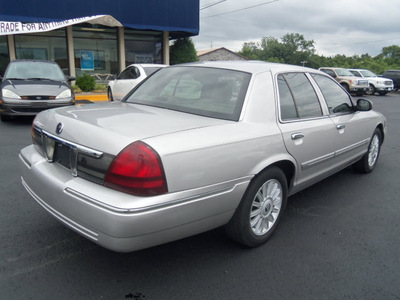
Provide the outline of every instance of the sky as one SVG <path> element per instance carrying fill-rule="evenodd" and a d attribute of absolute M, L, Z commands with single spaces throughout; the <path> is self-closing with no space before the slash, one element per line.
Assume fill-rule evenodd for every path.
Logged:
<path fill-rule="evenodd" d="M 196 50 L 214 49 L 224 47 L 233 51 L 240 51 L 245 42 L 260 42 L 263 37 L 272 37 L 279 40 L 288 33 L 299 33 L 308 41 L 313 40 L 317 55 L 332 56 L 339 54 L 349 56 L 367 54 L 375 56 L 381 53 L 383 47 L 394 45 L 400 46 L 400 0 L 257 0 L 200 0 L 200 31 L 198 36 L 192 38 L 195 45 Z"/>

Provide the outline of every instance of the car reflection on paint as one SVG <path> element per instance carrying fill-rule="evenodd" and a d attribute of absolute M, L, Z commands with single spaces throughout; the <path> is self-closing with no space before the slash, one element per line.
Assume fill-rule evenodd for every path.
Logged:
<path fill-rule="evenodd" d="M 354 104 L 350 95 L 333 79 L 320 71 L 303 67 L 257 62 L 210 62 L 179 65 L 161 69 L 129 94 L 123 101 L 77 106 L 73 109 L 60 108 L 40 113 L 32 124 L 33 145 L 21 149 L 22 183 L 31 196 L 46 210 L 60 221 L 87 238 L 109 249 L 122 252 L 137 250 L 172 241 L 222 226 L 235 241 L 250 247 L 258 246 L 267 241 L 278 225 L 287 202 L 287 197 L 350 165 L 361 172 L 369 173 L 375 168 L 386 133 L 386 118 L 373 110 L 371 101 L 360 99 Z"/>
<path fill-rule="evenodd" d="M 32 116 L 46 109 L 74 105 L 75 103 L 75 96 L 68 81 L 75 80 L 75 77 L 66 77 L 60 68 L 56 63 L 50 61 L 34 60 L 15 60 L 10 62 L 2 79 L 0 90 L 0 116 L 2 121 L 8 121 L 14 116 Z"/>
<path fill-rule="evenodd" d="M 136 86 L 146 78 L 158 70 L 167 66 L 162 64 L 132 64 L 127 67 L 119 74 L 117 78 L 108 82 L 107 93 L 109 101 L 121 100 Z"/>

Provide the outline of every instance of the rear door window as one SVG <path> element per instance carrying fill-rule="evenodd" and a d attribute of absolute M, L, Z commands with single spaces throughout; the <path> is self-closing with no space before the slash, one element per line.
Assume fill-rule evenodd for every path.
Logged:
<path fill-rule="evenodd" d="M 322 110 L 316 93 L 310 82 L 304 73 L 287 73 L 278 75 L 278 85 L 280 102 L 281 120 L 287 120 L 299 118 L 309 118 L 322 116 Z"/>

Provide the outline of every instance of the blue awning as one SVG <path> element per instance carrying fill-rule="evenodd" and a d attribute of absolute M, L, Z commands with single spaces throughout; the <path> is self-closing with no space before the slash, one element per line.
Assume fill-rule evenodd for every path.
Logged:
<path fill-rule="evenodd" d="M 169 31 L 171 37 L 180 37 L 197 35 L 199 32 L 199 0 L 88 0 L 66 0 L 62 1 L 46 0 L 39 1 L 25 0 L 12 0 L 2 7 L 0 15 L 0 22 L 3 21 L 3 27 L 0 27 L 0 33 L 4 34 L 7 26 L 7 22 L 36 23 L 61 23 L 66 20 L 72 20 L 87 17 L 102 15 L 110 16 L 119 22 L 123 26 L 135 29 L 144 30 Z"/>

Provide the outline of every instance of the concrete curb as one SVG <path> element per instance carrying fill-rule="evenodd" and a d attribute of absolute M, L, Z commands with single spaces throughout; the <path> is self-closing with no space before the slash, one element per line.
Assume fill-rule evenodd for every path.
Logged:
<path fill-rule="evenodd" d="M 100 101 L 108 101 L 108 97 L 107 94 L 76 94 L 75 97 L 76 100 L 79 101 L 85 100 L 93 102 Z"/>

